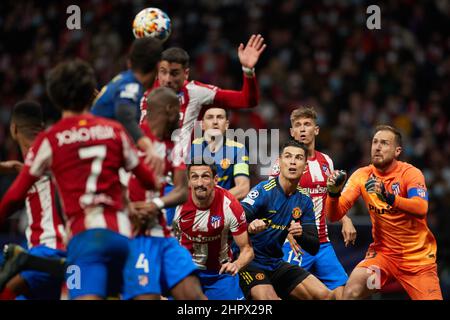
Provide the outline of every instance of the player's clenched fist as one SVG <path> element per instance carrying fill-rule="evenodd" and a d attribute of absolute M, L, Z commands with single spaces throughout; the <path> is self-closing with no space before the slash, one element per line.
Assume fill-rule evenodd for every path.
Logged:
<path fill-rule="evenodd" d="M 388 192 L 387 191 L 385 187 L 383 182 L 379 179 L 378 180 L 375 176 L 371 175 L 365 184 L 365 188 L 368 193 L 375 193 L 380 200 L 387 203 L 392 206 L 394 204 L 395 200 L 395 195 Z"/>
<path fill-rule="evenodd" d="M 328 178 L 327 181 L 327 189 L 329 193 L 332 197 L 334 195 L 339 195 L 339 194 L 342 190 L 344 186 L 347 176 L 346 172 L 342 170 L 334 170 Z"/>
<path fill-rule="evenodd" d="M 262 220 L 258 219 L 255 219 L 249 224 L 248 229 L 248 233 L 251 234 L 255 234 L 260 232 L 266 229 L 267 227 L 266 223 Z"/>

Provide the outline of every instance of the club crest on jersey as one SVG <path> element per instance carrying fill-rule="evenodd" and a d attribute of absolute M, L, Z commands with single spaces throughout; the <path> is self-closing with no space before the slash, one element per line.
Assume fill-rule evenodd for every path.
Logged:
<path fill-rule="evenodd" d="M 230 167 L 231 161 L 229 159 L 225 158 L 221 160 L 220 165 L 223 170 L 225 170 Z"/>
<path fill-rule="evenodd" d="M 391 185 L 393 186 L 391 188 L 393 192 L 395 195 L 399 195 L 400 193 L 400 183 L 398 182 L 395 183 Z"/>
<path fill-rule="evenodd" d="M 301 217 L 302 213 L 301 209 L 299 207 L 295 207 L 292 212 L 292 217 L 295 219 L 297 219 Z"/>
<path fill-rule="evenodd" d="M 216 229 L 220 227 L 221 219 L 221 217 L 219 216 L 211 216 L 211 224 L 214 229 Z"/>
<path fill-rule="evenodd" d="M 327 177 L 330 176 L 331 173 L 330 172 L 328 165 L 324 164 L 322 164 L 322 170 Z"/>
<path fill-rule="evenodd" d="M 148 276 L 146 275 L 139 275 L 138 280 L 140 286 L 146 286 L 148 283 Z"/>

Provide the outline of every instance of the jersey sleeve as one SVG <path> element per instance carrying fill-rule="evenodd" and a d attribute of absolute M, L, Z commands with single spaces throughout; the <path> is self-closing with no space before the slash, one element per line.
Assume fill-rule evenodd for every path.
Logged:
<path fill-rule="evenodd" d="M 192 81 L 186 85 L 187 90 L 188 89 L 189 94 L 189 98 L 193 103 L 191 104 L 199 106 L 206 105 L 211 105 L 214 101 L 218 89 L 216 86 L 204 84 L 196 81 Z"/>
<path fill-rule="evenodd" d="M 315 219 L 314 206 L 312 201 L 310 197 L 306 195 L 303 195 L 303 206 L 301 207 L 302 213 L 301 218 L 300 216 L 300 221 L 302 225 L 315 225 Z"/>
<path fill-rule="evenodd" d="M 242 234 L 243 232 L 247 230 L 247 225 L 246 216 L 243 208 L 239 202 L 234 198 L 232 198 L 230 206 L 231 212 L 233 214 L 229 217 L 231 218 L 230 225 L 230 230 L 232 234 L 234 236 Z"/>
<path fill-rule="evenodd" d="M 124 163 L 123 167 L 124 167 L 126 171 L 130 171 L 134 169 L 139 163 L 139 158 L 137 149 L 134 146 L 129 137 L 125 132 L 124 130 L 120 130 L 119 134 L 122 145 L 122 150 Z"/>
<path fill-rule="evenodd" d="M 42 132 L 36 139 L 32 146 L 27 153 L 24 163 L 25 163 L 25 167 L 29 167 L 29 173 L 33 176 L 38 178 L 44 174 L 50 167 L 52 162 L 53 154 L 52 147 L 50 142 L 47 136 Z"/>
<path fill-rule="evenodd" d="M 261 216 L 260 212 L 263 212 L 266 206 L 265 205 L 266 197 L 265 190 L 263 189 L 261 184 L 259 184 L 253 188 L 241 202 L 241 204 L 246 213 L 248 223 L 249 222 Z"/>
<path fill-rule="evenodd" d="M 234 109 L 254 107 L 258 104 L 258 87 L 256 77 L 248 77 L 244 75 L 243 78 L 243 88 L 239 91 L 218 89 L 213 102 L 215 106 L 219 107 L 228 108 L 236 108 Z"/>
<path fill-rule="evenodd" d="M 418 197 L 424 200 L 428 201 L 428 194 L 424 176 L 420 170 L 414 167 L 412 167 L 406 171 L 403 180 L 406 186 L 407 192 L 407 197 L 409 198 Z"/>
<path fill-rule="evenodd" d="M 242 147 L 237 149 L 236 161 L 233 167 L 233 176 L 235 177 L 240 175 L 249 176 L 249 159 L 245 146 Z"/>
<path fill-rule="evenodd" d="M 123 104 L 135 106 L 135 107 L 140 106 L 140 96 L 141 86 L 139 83 L 133 82 L 129 82 L 131 83 L 126 83 L 120 86 L 115 100 L 115 107 L 116 109 L 118 105 Z"/>

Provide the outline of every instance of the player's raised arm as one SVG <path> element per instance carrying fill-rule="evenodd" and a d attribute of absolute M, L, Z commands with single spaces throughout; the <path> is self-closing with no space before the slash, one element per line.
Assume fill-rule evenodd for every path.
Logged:
<path fill-rule="evenodd" d="M 252 35 L 245 46 L 241 43 L 238 49 L 238 54 L 244 74 L 243 81 L 243 86 L 241 91 L 228 90 L 218 89 L 214 99 L 214 105 L 219 107 L 228 108 L 244 108 L 253 107 L 258 104 L 259 97 L 258 86 L 255 75 L 255 66 L 258 61 L 260 56 L 266 47 L 264 43 L 264 38 L 260 34 L 256 35 Z"/>
<path fill-rule="evenodd" d="M 359 173 L 357 170 L 349 179 L 345 191 L 342 192 L 345 184 L 346 176 L 345 172 L 338 170 L 334 170 L 327 180 L 328 197 L 327 197 L 325 205 L 325 212 L 329 220 L 333 222 L 341 220 L 352 206 L 361 193 L 360 189 L 357 183 L 359 177 Z"/>

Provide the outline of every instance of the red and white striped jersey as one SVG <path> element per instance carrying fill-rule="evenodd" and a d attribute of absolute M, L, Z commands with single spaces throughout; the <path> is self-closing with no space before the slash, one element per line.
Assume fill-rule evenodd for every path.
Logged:
<path fill-rule="evenodd" d="M 88 229 L 97 228 L 106 228 L 124 235 L 130 235 L 131 231 L 128 217 L 123 210 L 123 196 L 118 171 L 122 166 L 126 170 L 132 170 L 150 188 L 154 186 L 155 180 L 154 174 L 140 161 L 136 150 L 121 124 L 115 121 L 87 114 L 83 114 L 62 119 L 47 130 L 39 134 L 26 156 L 25 166 L 5 196 L 0 206 L 0 216 L 10 213 L 21 198 L 25 198 L 27 191 L 47 170 L 51 170 L 56 182 L 63 206 L 63 210 L 67 218 L 67 228 L 70 237 Z"/>
<path fill-rule="evenodd" d="M 174 220 L 175 229 L 179 235 L 180 243 L 191 252 L 194 261 L 200 269 L 215 271 L 219 271 L 223 263 L 231 261 L 232 257 L 231 247 L 231 237 L 228 235 L 239 235 L 248 229 L 244 210 L 238 201 L 226 190 L 216 185 L 214 191 L 214 200 L 208 209 L 200 209 L 194 204 L 191 194 L 191 190 L 189 190 L 189 198 L 187 202 L 177 208 Z"/>
<path fill-rule="evenodd" d="M 26 212 L 28 220 L 28 224 L 25 233 L 27 240 L 29 249 L 36 246 L 43 245 L 53 249 L 65 250 L 64 239 L 65 241 L 65 232 L 63 222 L 57 211 L 55 195 L 55 187 L 49 176 L 44 175 L 41 179 L 36 182 L 28 192 L 26 199 Z"/>
<path fill-rule="evenodd" d="M 174 153 L 174 143 L 170 140 L 160 140 L 155 136 L 153 134 L 151 130 L 146 123 L 141 124 L 141 128 L 144 133 L 152 142 L 157 155 L 164 159 L 165 163 L 165 168 L 164 175 L 166 178 L 166 182 L 170 181 L 176 169 L 177 170 L 186 170 L 186 166 L 183 159 Z M 130 178 L 128 185 L 128 194 L 130 201 L 134 202 L 137 201 L 151 201 L 153 198 L 162 196 L 162 192 L 149 190 L 144 187 L 133 174 Z M 171 227 L 167 225 L 166 211 L 162 209 L 162 212 L 150 226 L 148 231 L 150 236 L 161 237 L 168 237 L 172 236 Z"/>
<path fill-rule="evenodd" d="M 333 162 L 329 156 L 321 152 L 315 151 L 315 156 L 307 159 L 307 165 L 301 178 L 299 184 L 301 188 L 307 191 L 313 202 L 320 243 L 324 243 L 329 242 L 328 231 L 326 221 L 326 216 L 324 212 L 325 208 L 325 202 L 327 195 L 327 188 L 326 183 L 328 177 L 334 169 Z M 272 169 L 270 176 L 273 177 L 278 176 L 280 172 L 279 164 L 277 160 Z"/>
<path fill-rule="evenodd" d="M 180 148 L 179 152 L 186 160 L 190 155 L 189 153 L 195 121 L 201 118 L 204 106 L 213 106 L 234 109 L 254 107 L 258 102 L 258 89 L 256 77 L 249 78 L 245 76 L 243 78 L 243 86 L 241 91 L 225 90 L 215 86 L 206 84 L 196 81 L 186 81 L 178 94 L 180 102 L 180 130 L 176 144 L 176 148 Z M 159 82 L 156 81 L 153 87 L 147 90 L 144 94 L 140 104 L 141 113 L 140 124 L 144 123 L 147 112 L 147 96 L 153 89 L 159 86 Z"/>

